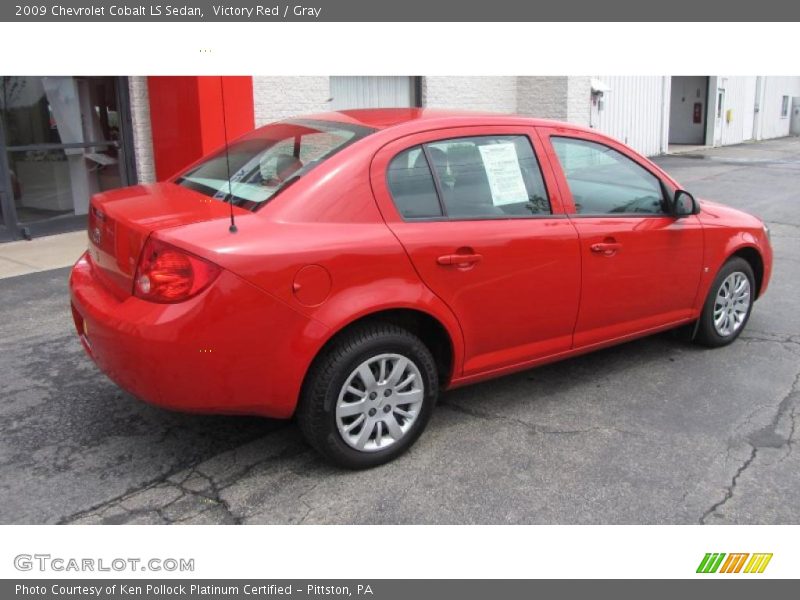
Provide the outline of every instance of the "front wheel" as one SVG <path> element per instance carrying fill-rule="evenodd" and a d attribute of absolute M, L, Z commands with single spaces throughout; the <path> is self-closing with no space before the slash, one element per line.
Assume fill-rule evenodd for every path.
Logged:
<path fill-rule="evenodd" d="M 411 446 L 422 432 L 428 421 L 438 395 L 438 377 L 435 362 L 429 350 L 419 338 L 406 330 L 391 324 L 373 323 L 360 326 L 344 334 L 331 345 L 312 366 L 303 389 L 297 411 L 298 423 L 307 441 L 327 458 L 338 465 L 355 469 L 372 467 L 392 460 Z"/>
<path fill-rule="evenodd" d="M 732 342 L 740 335 L 750 316 L 755 296 L 755 283 L 753 271 L 749 263 L 742 258 L 734 257 L 724 264 L 717 275 L 709 291 L 698 325 L 695 341 L 705 346 L 714 347 L 724 346 Z"/>

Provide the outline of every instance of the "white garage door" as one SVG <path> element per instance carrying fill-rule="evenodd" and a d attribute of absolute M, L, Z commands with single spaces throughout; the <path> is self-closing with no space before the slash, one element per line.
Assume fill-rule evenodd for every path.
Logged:
<path fill-rule="evenodd" d="M 338 110 L 362 108 L 414 107 L 414 78 L 398 76 L 335 76 L 330 78 L 331 106 L 333 110 Z"/>

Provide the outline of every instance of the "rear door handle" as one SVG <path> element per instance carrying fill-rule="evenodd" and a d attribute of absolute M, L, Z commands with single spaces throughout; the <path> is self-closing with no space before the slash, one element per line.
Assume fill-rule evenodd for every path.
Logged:
<path fill-rule="evenodd" d="M 478 262 L 483 258 L 481 254 L 474 253 L 472 254 L 450 254 L 441 256 L 437 258 L 437 264 L 444 266 L 450 266 L 463 267 L 473 265 Z"/>
<path fill-rule="evenodd" d="M 621 249 L 622 245 L 617 242 L 604 242 L 600 243 L 591 244 L 590 249 L 594 253 L 602 254 L 606 256 L 610 256 L 614 254 Z"/>

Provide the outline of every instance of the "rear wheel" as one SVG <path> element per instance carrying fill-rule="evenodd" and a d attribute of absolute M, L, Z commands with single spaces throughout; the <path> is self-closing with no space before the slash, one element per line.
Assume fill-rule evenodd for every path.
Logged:
<path fill-rule="evenodd" d="M 338 465 L 355 469 L 372 467 L 394 459 L 414 443 L 426 426 L 438 395 L 438 376 L 433 356 L 421 340 L 405 329 L 386 323 L 374 323 L 357 327 L 336 340 L 312 366 L 303 390 L 297 412 L 298 423 L 308 442 L 330 460 Z"/>
<path fill-rule="evenodd" d="M 711 347 L 717 347 L 729 344 L 739 336 L 748 321 L 753 305 L 755 290 L 755 283 L 753 271 L 749 263 L 742 258 L 734 257 L 724 264 L 710 288 L 699 323 L 695 340 L 699 343 Z"/>

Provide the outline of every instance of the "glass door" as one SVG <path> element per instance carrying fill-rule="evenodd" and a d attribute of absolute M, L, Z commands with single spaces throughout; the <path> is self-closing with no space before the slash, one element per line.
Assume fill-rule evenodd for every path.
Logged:
<path fill-rule="evenodd" d="M 0 242 L 6 241 L 10 239 L 14 239 L 15 228 L 13 226 L 16 220 L 14 212 L 14 205 L 13 186 L 7 166 L 5 158 L 4 145 L 3 140 L 5 139 L 4 128 L 4 119 L 0 118 Z"/>
<path fill-rule="evenodd" d="M 128 185 L 131 178 L 125 158 L 126 143 L 129 139 L 127 89 L 124 78 L 106 77 L 74 77 L 66 76 L 44 77 L 11 76 L 0 79 L 0 118 L 2 122 L 0 181 L 3 193 L 3 220 L 7 230 L 13 230 L 24 237 L 77 229 L 84 226 L 91 196 L 98 192 Z"/>

